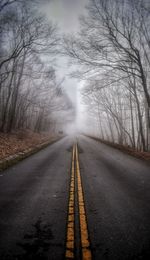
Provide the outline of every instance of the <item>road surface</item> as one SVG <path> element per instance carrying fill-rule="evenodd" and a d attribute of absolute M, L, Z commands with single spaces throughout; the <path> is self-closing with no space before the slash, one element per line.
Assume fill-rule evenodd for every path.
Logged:
<path fill-rule="evenodd" d="M 84 136 L 73 137 L 67 136 L 14 166 L 0 173 L 0 259 L 14 260 L 27 259 L 53 259 L 93 259 L 112 260 L 139 259 L 150 259 L 150 165 L 147 163 L 123 153 L 115 149 Z"/>

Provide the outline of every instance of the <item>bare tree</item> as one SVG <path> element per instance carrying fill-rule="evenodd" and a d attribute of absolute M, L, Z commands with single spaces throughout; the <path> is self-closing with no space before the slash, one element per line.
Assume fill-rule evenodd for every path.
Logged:
<path fill-rule="evenodd" d="M 1 19 L 0 34 L 2 40 L 0 47 L 0 130 L 4 132 L 11 132 L 12 130 L 29 128 L 35 131 L 45 131 L 50 129 L 53 121 L 54 123 L 54 113 L 61 111 L 72 110 L 72 105 L 68 97 L 62 89 L 61 85 L 63 82 L 58 82 L 56 78 L 55 70 L 52 65 L 53 60 L 58 52 L 58 46 L 59 38 L 58 30 L 56 26 L 46 21 L 45 17 L 35 13 L 29 4 L 30 1 L 26 2 L 22 0 L 3 0 L 0 4 Z"/>
<path fill-rule="evenodd" d="M 80 77 L 91 82 L 95 79 L 99 84 L 96 89 L 109 88 L 111 92 L 110 86 L 112 86 L 116 83 L 120 89 L 124 89 L 124 85 L 129 89 L 136 103 L 139 122 L 139 129 L 142 142 L 142 149 L 145 150 L 149 149 L 150 143 L 150 90 L 149 85 L 150 75 L 149 76 L 150 67 L 149 44 L 150 36 L 149 32 L 150 20 L 149 10 L 146 1 L 133 1 L 101 0 L 94 0 L 89 2 L 88 8 L 88 15 L 81 18 L 81 31 L 77 37 L 69 37 L 64 39 L 64 53 L 68 55 L 76 64 L 80 65 L 80 71 L 76 72 L 75 76 Z M 122 136 L 125 138 L 124 134 L 125 132 L 134 148 L 134 141 L 122 122 L 122 116 L 125 116 L 125 111 L 120 117 L 115 115 L 117 122 L 119 128 L 123 130 Z M 120 111 L 124 111 L 124 103 L 121 101 L 117 101 Z M 147 124 L 147 136 L 145 132 L 145 124 Z M 145 104 L 145 113 L 143 110 L 143 104 Z M 129 84 L 124 84 L 124 83 L 125 79 Z M 128 103 L 130 104 L 131 99 L 129 98 Z M 132 128 L 132 136 L 134 136 L 133 132 Z M 106 101 L 109 105 L 109 100 Z M 114 112 L 109 109 L 109 112 Z M 134 83 L 134 90 L 133 87 L 133 81 Z M 148 148 L 146 145 L 148 142 Z"/>

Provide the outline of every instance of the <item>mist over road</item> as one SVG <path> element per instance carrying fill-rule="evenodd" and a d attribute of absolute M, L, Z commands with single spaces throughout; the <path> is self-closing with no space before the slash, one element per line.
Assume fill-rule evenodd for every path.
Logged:
<path fill-rule="evenodd" d="M 74 225 L 73 249 L 71 249 L 74 253 L 73 257 L 77 259 L 81 258 L 84 245 L 82 245 L 82 224 L 79 220 L 80 211 L 81 207 L 85 206 L 85 214 L 88 230 L 89 248 L 92 254 L 92 259 L 122 259 L 150 259 L 150 166 L 146 163 L 140 160 L 125 154 L 113 148 L 84 136 L 76 136 L 78 137 L 67 136 L 5 171 L 0 173 L 0 259 L 65 259 L 68 227 L 71 223 L 68 216 L 70 209 L 74 217 L 72 221 Z M 80 191 L 76 186 L 79 182 L 76 173 L 79 174 L 78 169 L 78 165 L 80 169 L 81 181 Z M 70 201 L 72 194 L 74 195 L 74 204 Z M 80 199 L 82 196 L 82 191 L 84 199 L 80 206 Z M 74 190 L 70 190 L 74 182 L 75 187 Z M 74 148 L 77 142 L 79 148 Z"/>

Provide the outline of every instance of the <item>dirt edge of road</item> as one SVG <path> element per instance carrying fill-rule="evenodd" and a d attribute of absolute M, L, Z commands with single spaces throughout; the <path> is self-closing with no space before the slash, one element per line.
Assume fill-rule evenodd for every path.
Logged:
<path fill-rule="evenodd" d="M 129 147 L 121 145 L 107 141 L 100 139 L 100 138 L 87 135 L 87 137 L 88 137 L 97 141 L 103 143 L 112 147 L 116 149 L 120 150 L 120 151 L 135 157 L 139 159 L 144 160 L 148 162 L 150 162 L 150 152 L 143 152 L 137 151 Z"/>
<path fill-rule="evenodd" d="M 55 138 L 54 138 L 50 140 L 40 144 L 33 146 L 35 147 L 29 148 L 27 149 L 14 155 L 11 155 L 6 158 L 5 158 L 1 160 L 0 161 L 0 172 L 15 164 L 20 161 L 41 150 L 54 143 L 64 137 L 57 137 Z"/>

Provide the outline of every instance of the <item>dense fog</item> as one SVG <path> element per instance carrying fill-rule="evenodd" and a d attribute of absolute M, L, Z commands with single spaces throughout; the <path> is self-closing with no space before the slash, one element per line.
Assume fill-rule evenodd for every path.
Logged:
<path fill-rule="evenodd" d="M 94 136 L 107 141 L 131 147 L 138 150 L 145 151 L 150 150 L 150 29 L 150 6 L 149 1 L 133 0 L 119 0 L 55 1 L 45 1 L 1 0 L 0 5 L 0 120 L 0 131 L 7 133 L 23 129 L 29 129 L 35 132 L 70 133 L 82 133 Z"/>

